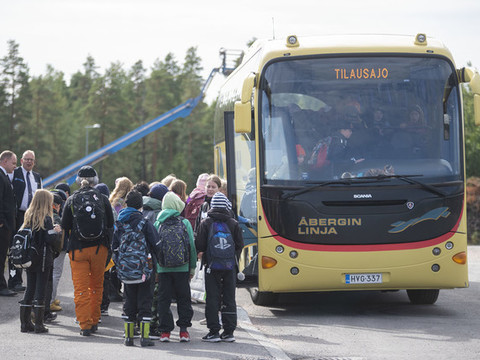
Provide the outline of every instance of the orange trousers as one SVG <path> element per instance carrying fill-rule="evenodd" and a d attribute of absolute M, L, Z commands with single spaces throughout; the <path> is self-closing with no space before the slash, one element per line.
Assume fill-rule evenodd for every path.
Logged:
<path fill-rule="evenodd" d="M 98 324 L 101 313 L 100 307 L 102 302 L 104 273 L 106 261 L 109 252 L 105 246 L 100 245 L 100 247 L 96 246 L 86 248 L 79 250 L 75 250 L 74 257 L 72 261 L 72 250 L 69 253 L 72 277 L 74 288 L 74 298 L 76 317 L 82 330 L 89 329 L 94 325 Z"/>

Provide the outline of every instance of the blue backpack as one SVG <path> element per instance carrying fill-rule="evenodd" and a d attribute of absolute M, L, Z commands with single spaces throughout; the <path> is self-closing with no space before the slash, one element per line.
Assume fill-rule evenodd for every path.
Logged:
<path fill-rule="evenodd" d="M 208 267 L 213 270 L 230 270 L 234 269 L 236 264 L 235 251 L 235 244 L 229 228 L 226 223 L 214 221 L 210 227 L 207 245 L 207 253 Z"/>
<path fill-rule="evenodd" d="M 153 271 L 151 264 L 148 259 L 149 251 L 145 236 L 142 230 L 147 220 L 143 218 L 134 229 L 130 224 L 124 224 L 117 221 L 118 232 L 119 231 L 123 232 L 121 236 L 118 251 L 114 257 L 114 261 L 116 266 L 119 279 L 126 284 L 131 284 L 142 283 L 149 279 Z"/>

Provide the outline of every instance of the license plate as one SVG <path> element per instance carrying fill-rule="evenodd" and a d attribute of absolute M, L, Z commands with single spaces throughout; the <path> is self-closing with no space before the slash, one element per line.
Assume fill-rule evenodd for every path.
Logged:
<path fill-rule="evenodd" d="M 345 274 L 345 283 L 348 284 L 375 284 L 382 283 L 382 274 L 380 273 L 367 273 L 363 274 Z"/>

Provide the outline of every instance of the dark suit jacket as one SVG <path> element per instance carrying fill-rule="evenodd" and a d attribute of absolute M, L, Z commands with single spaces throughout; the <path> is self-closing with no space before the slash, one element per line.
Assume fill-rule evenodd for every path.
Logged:
<path fill-rule="evenodd" d="M 0 223 L 7 227 L 11 232 L 15 231 L 15 221 L 16 203 L 14 193 L 9 179 L 7 175 L 0 169 Z"/>
<path fill-rule="evenodd" d="M 23 172 L 21 167 L 17 167 L 14 171 L 14 175 L 12 181 L 16 199 L 17 204 L 17 208 L 20 209 L 23 197 L 26 187 L 26 181 L 24 177 Z M 37 189 L 42 188 L 42 184 L 40 174 L 36 172 L 32 171 L 35 181 L 37 184 Z"/>

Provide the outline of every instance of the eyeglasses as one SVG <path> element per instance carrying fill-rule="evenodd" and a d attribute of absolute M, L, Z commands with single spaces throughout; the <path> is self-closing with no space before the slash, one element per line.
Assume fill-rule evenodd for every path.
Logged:
<path fill-rule="evenodd" d="M 27 158 L 23 158 L 23 161 L 29 161 L 34 162 L 35 160 L 36 159 Z"/>

